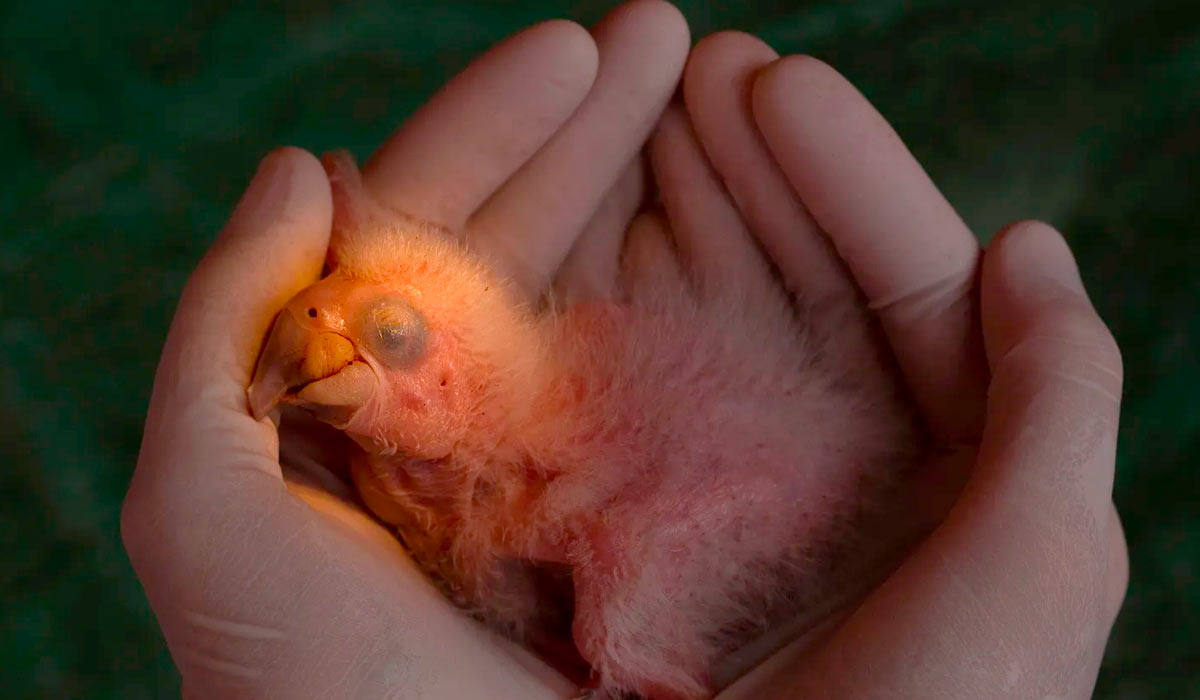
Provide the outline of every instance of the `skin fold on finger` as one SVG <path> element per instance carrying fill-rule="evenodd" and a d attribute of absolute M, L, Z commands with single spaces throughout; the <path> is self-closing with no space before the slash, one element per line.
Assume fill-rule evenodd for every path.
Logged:
<path fill-rule="evenodd" d="M 636 298 L 642 294 L 652 294 L 681 277 L 682 273 L 678 258 L 673 246 L 666 216 L 661 210 L 650 210 L 637 215 L 629 227 L 621 259 L 623 290 L 627 298 Z"/>
<path fill-rule="evenodd" d="M 627 229 L 645 199 L 646 181 L 644 162 L 640 153 L 627 167 L 617 182 L 609 192 L 575 243 L 559 271 L 553 289 L 555 304 L 566 305 L 588 301 L 613 299 L 618 295 L 619 260 Z"/>
<path fill-rule="evenodd" d="M 724 187 L 711 167 L 695 137 L 687 116 L 680 104 L 667 107 L 648 146 L 655 177 L 681 262 L 702 292 L 727 293 L 730 286 L 754 297 L 767 293 L 773 283 L 765 260 Z"/>
<path fill-rule="evenodd" d="M 772 260 L 792 292 L 814 302 L 830 298 L 855 298 L 859 293 L 837 252 L 806 210 L 773 159 L 754 123 L 751 104 L 751 88 L 757 73 L 777 59 L 778 55 L 762 41 L 746 33 L 727 31 L 705 37 L 694 48 L 684 72 L 683 94 L 689 117 L 701 145 L 750 228 Z"/>
<path fill-rule="evenodd" d="M 532 298 L 540 294 L 560 266 L 578 236 L 631 159 L 639 151 L 676 86 L 689 48 L 688 26 L 679 11 L 661 0 L 637 0 L 618 7 L 600 22 L 593 33 L 600 52 L 600 69 L 591 93 L 569 121 L 468 223 L 468 236 L 477 251 L 489 258 Z"/>
<path fill-rule="evenodd" d="M 975 443 L 982 425 L 987 370 L 981 349 L 975 288 L 980 249 L 974 237 L 891 128 L 859 92 L 831 68 L 811 57 L 797 56 L 780 59 L 758 75 L 752 96 L 755 119 L 770 151 L 810 213 L 829 237 L 878 315 L 907 382 L 934 438 L 942 444 Z"/>
<path fill-rule="evenodd" d="M 945 522 L 800 670 L 791 691 L 834 685 L 837 697 L 1086 697 L 1095 679 L 1094 671 L 1110 628 L 1109 530 L 1120 382 L 1120 357 L 1110 335 L 1088 302 L 1069 251 L 1059 235 L 1043 224 L 1024 224 L 1010 229 L 990 245 L 982 276 L 984 326 L 993 375 L 979 464 Z"/>
<path fill-rule="evenodd" d="M 384 204 L 453 230 L 460 230 L 471 214 L 517 170 L 561 127 L 588 93 L 596 74 L 598 57 L 595 44 L 585 29 L 571 22 L 555 20 L 530 27 L 500 44 L 473 62 L 410 117 L 374 155 L 364 169 L 364 183 Z"/>

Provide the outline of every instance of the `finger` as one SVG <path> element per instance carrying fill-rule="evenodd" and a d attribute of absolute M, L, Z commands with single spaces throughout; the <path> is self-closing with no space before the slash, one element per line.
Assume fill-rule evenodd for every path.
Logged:
<path fill-rule="evenodd" d="M 800 198 L 832 242 L 877 313 L 908 384 L 934 437 L 944 442 L 975 440 L 982 424 L 986 370 L 980 347 L 974 291 L 979 252 L 976 240 L 885 121 L 853 87 L 828 66 L 807 56 L 784 57 L 761 73 L 753 89 L 754 116 L 768 146 Z"/>
<path fill-rule="evenodd" d="M 320 274 L 333 216 L 328 182 L 317 158 L 297 148 L 276 150 L 264 160 L 234 213 L 184 288 L 157 370 L 138 462 L 122 509 L 121 532 L 131 559 L 161 619 L 166 605 L 153 597 L 167 591 L 216 590 L 215 581 L 198 579 L 196 574 L 245 554 L 246 529 L 266 512 L 279 513 L 285 492 L 277 457 L 277 437 L 273 424 L 251 418 L 245 396 L 257 353 L 277 308 Z M 162 564 L 169 559 L 180 568 Z"/>
<path fill-rule="evenodd" d="M 1023 224 L 1010 229 L 991 245 L 983 264 L 982 297 L 985 336 L 993 380 L 988 399 L 988 419 L 975 472 L 947 519 L 908 561 L 849 620 L 809 671 L 834 675 L 841 681 L 838 696 L 873 696 L 884 688 L 894 697 L 1075 697 L 1089 689 L 1110 623 L 1110 513 L 1122 366 L 1115 342 L 1087 300 L 1072 257 L 1062 238 L 1045 224 Z"/>
<path fill-rule="evenodd" d="M 600 69 L 591 92 L 570 121 L 470 220 L 468 233 L 477 250 L 488 256 L 532 296 L 541 292 L 564 260 L 574 241 L 630 160 L 640 150 L 677 83 L 689 46 L 687 25 L 677 9 L 661 0 L 635 0 L 614 10 L 595 28 L 595 39 L 600 51 Z"/>
<path fill-rule="evenodd" d="M 474 211 L 561 127 L 587 94 L 595 75 L 597 63 L 596 46 L 586 31 L 574 23 L 559 20 L 541 23 L 504 41 L 471 64 L 410 117 L 373 156 L 364 171 L 364 183 L 383 202 L 417 217 L 458 231 Z"/>
<path fill-rule="evenodd" d="M 721 32 L 702 39 L 692 51 L 683 77 L 683 92 L 690 119 L 704 150 L 747 223 L 780 272 L 790 290 L 815 303 L 828 298 L 853 297 L 858 292 L 836 251 L 801 203 L 777 165 L 754 124 L 751 106 L 751 87 L 757 74 L 779 56 L 758 38 L 739 32 Z"/>
<path fill-rule="evenodd" d="M 982 293 L 985 344 L 993 381 L 989 403 L 994 404 L 1005 396 L 1002 391 L 1014 391 L 1014 400 L 1040 398 L 1045 386 L 1060 389 L 1051 402 L 1035 405 L 1045 412 L 1046 420 L 1068 414 L 1069 408 L 1098 422 L 1086 425 L 1097 434 L 1058 433 L 1061 439 L 1114 438 L 1121 390 L 1122 365 L 1118 348 L 1087 298 L 1072 255 L 1063 238 L 1052 228 L 1040 222 L 1023 222 L 1007 228 L 990 247 L 984 263 Z M 1075 485 L 1086 488 L 1089 510 L 1098 523 L 1107 528 L 1111 498 L 1113 466 L 1112 460 L 1100 471 Z M 1010 378 L 1025 383 L 1014 387 Z M 1073 382 L 1080 391 L 1068 391 Z"/>
<path fill-rule="evenodd" d="M 694 135 L 686 114 L 678 104 L 667 107 L 649 144 L 652 167 L 680 259 L 701 290 L 717 291 L 732 287 L 742 290 L 765 290 L 771 284 L 770 271 L 733 202 L 709 164 Z"/>
<path fill-rule="evenodd" d="M 627 228 L 644 200 L 645 194 L 645 166 L 639 154 L 628 166 L 617 182 L 610 190 L 572 248 L 558 273 L 555 283 L 555 292 L 558 302 L 569 304 L 586 301 L 612 299 L 617 295 L 619 259 Z"/>
<path fill-rule="evenodd" d="M 671 242 L 666 217 L 660 210 L 640 213 L 630 225 L 622 255 L 622 273 L 625 291 L 635 300 L 643 295 L 654 294 L 659 290 L 677 283 L 681 276 L 681 268 Z"/>
<path fill-rule="evenodd" d="M 245 470 L 249 465 L 278 477 L 273 426 L 254 421 L 248 413 L 246 391 L 260 345 L 277 310 L 292 296 L 319 276 L 328 241 L 332 215 L 329 187 L 323 168 L 313 156 L 299 149 L 285 148 L 272 153 L 264 160 L 247 191 L 218 238 L 185 286 L 162 354 L 149 409 L 143 446 L 129 497 L 136 499 L 140 489 L 156 484 L 181 498 L 192 498 L 196 492 L 223 483 L 222 469 Z M 213 459 L 221 449 L 236 451 L 235 460 L 225 462 Z"/>

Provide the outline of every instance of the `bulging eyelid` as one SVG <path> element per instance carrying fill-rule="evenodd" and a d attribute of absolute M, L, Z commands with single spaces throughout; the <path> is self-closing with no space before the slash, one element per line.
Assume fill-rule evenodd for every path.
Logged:
<path fill-rule="evenodd" d="M 396 369 L 411 366 L 424 355 L 427 346 L 428 326 L 422 314 L 404 297 L 397 295 L 386 295 L 365 306 L 361 316 L 361 331 L 369 350 L 376 359 L 388 367 Z"/>

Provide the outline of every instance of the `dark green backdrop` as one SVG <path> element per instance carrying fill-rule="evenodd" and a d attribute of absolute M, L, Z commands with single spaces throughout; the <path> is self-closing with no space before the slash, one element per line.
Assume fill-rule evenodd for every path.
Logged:
<path fill-rule="evenodd" d="M 174 669 L 118 540 L 118 508 L 136 453 L 154 363 L 179 289 L 265 151 L 288 142 L 317 151 L 347 145 L 364 157 L 402 118 L 472 56 L 511 31 L 551 15 L 594 21 L 610 2 L 373 2 L 348 6 L 316 0 L 256 7 L 228 2 L 114 4 L 25 0 L 0 7 L 0 140 L 4 172 L 0 194 L 0 460 L 0 552 L 0 692 L 6 697 L 170 697 L 179 691 Z M 1115 497 L 1128 529 L 1133 571 L 1129 596 L 1106 657 L 1097 695 L 1106 698 L 1200 698 L 1200 485 L 1198 481 L 1200 390 L 1200 236 L 1200 91 L 1200 5 L 1195 0 L 1079 3 L 880 0 L 787 2 L 683 2 L 696 36 L 726 26 L 757 32 L 783 52 L 812 52 L 840 68 L 881 108 L 982 239 L 1008 219 L 1039 216 L 1062 228 L 1079 254 L 1085 279 L 1125 351 L 1127 390 Z"/>

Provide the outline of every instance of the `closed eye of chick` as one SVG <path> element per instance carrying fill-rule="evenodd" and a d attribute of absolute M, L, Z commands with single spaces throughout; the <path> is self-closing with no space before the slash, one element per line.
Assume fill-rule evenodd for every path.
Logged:
<path fill-rule="evenodd" d="M 251 410 L 260 418 L 281 402 L 298 405 L 350 435 L 360 449 L 351 462 L 353 479 L 368 509 L 395 528 L 414 558 L 455 602 L 490 625 L 542 652 L 563 669 L 580 660 L 600 698 L 637 694 L 653 700 L 708 698 L 753 662 L 826 618 L 856 593 L 875 582 L 921 532 L 906 515 L 903 485 L 925 443 L 905 395 L 884 372 L 859 372 L 832 333 L 814 330 L 780 287 L 701 293 L 676 265 L 650 274 L 633 269 L 636 252 L 627 250 L 624 285 L 628 298 L 537 312 L 527 307 L 464 242 L 444 231 L 384 209 L 368 199 L 351 157 L 338 153 L 325 158 L 336 205 L 329 274 L 291 299 L 276 320 L 249 391 Z M 850 299 L 839 313 L 863 313 Z"/>

